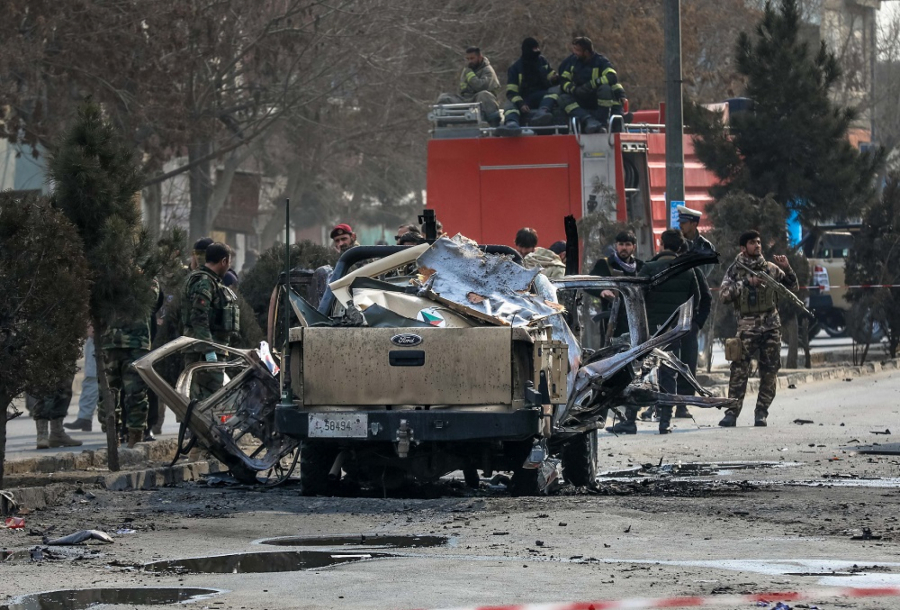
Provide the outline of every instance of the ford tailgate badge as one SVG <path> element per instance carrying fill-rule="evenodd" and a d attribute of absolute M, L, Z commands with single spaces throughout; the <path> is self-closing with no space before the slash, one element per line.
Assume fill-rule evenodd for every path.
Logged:
<path fill-rule="evenodd" d="M 404 347 L 419 346 L 423 341 L 421 336 L 414 334 L 399 334 L 391 337 L 391 342 L 397 346 Z"/>

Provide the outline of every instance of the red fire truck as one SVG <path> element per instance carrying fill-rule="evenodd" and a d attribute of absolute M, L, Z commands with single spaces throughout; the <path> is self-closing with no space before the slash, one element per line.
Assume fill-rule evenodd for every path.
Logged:
<path fill-rule="evenodd" d="M 570 214 L 578 218 L 601 210 L 621 221 L 631 221 L 643 227 L 638 236 L 640 252 L 654 252 L 659 234 L 666 229 L 664 106 L 658 110 L 634 112 L 634 120 L 619 133 L 579 134 L 576 125 L 553 128 L 553 133 L 515 137 L 493 137 L 493 130 L 481 124 L 476 105 L 436 106 L 429 116 L 433 124 L 427 163 L 427 201 L 449 234 L 461 233 L 481 243 L 511 244 L 518 229 L 527 226 L 537 230 L 542 247 L 565 238 L 563 218 Z M 685 174 L 685 205 L 703 211 L 711 200 L 708 189 L 717 181 L 696 158 L 690 135 L 684 137 Z"/>

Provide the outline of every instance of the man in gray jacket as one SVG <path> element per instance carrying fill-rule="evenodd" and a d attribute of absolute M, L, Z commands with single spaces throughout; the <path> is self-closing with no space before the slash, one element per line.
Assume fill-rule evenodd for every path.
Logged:
<path fill-rule="evenodd" d="M 500 115 L 497 95 L 500 89 L 500 83 L 495 72 L 488 59 L 483 56 L 479 47 L 468 47 L 466 51 L 466 67 L 462 70 L 459 81 L 459 93 L 442 93 L 436 102 L 439 104 L 447 104 L 479 102 L 483 116 L 491 126 L 496 127 L 500 122 Z"/>

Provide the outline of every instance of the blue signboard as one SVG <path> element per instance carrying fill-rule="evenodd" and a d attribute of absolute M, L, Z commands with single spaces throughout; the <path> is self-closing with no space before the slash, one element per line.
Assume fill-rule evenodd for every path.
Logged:
<path fill-rule="evenodd" d="M 679 206 L 684 205 L 684 201 L 671 200 L 670 203 L 670 218 L 669 229 L 676 229 L 680 228 L 679 218 L 679 214 L 677 208 Z"/>

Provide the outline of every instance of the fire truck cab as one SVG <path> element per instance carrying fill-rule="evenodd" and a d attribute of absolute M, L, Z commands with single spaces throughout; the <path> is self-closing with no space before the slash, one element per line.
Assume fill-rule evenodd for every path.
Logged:
<path fill-rule="evenodd" d="M 427 201 L 450 235 L 459 232 L 481 243 L 511 244 L 518 228 L 534 227 L 543 247 L 565 238 L 563 218 L 570 214 L 580 218 L 595 213 L 606 213 L 610 219 L 637 225 L 638 249 L 646 256 L 655 251 L 659 234 L 667 228 L 664 106 L 657 110 L 635 112 L 633 122 L 623 125 L 621 117 L 612 117 L 606 134 L 580 134 L 576 123 L 526 131 L 520 137 L 496 137 L 495 130 L 480 120 L 477 104 L 434 107 L 429 115 L 432 125 L 427 164 Z M 690 135 L 684 137 L 685 206 L 704 211 L 712 199 L 708 191 L 717 179 L 697 160 Z"/>

